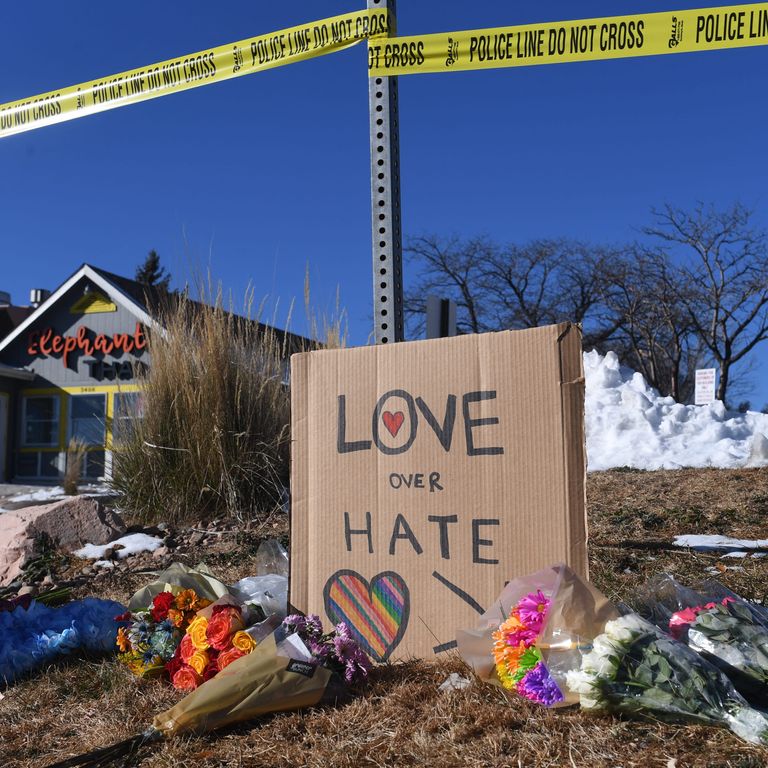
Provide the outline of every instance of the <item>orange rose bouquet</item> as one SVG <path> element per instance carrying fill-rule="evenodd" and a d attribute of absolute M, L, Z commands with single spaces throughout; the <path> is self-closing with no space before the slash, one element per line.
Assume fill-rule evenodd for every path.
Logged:
<path fill-rule="evenodd" d="M 173 656 L 165 666 L 173 684 L 177 689 L 190 691 L 195 689 L 204 682 L 210 679 L 237 659 L 248 654 L 256 647 L 257 643 L 253 636 L 247 631 L 242 609 L 239 605 L 225 604 L 214 604 L 211 609 L 198 614 L 189 624 L 182 640 Z"/>

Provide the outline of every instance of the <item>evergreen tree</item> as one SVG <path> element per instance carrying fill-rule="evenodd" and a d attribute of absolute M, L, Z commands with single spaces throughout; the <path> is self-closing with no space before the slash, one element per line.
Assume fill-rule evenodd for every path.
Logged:
<path fill-rule="evenodd" d="M 164 291 L 169 291 L 171 275 L 164 268 L 160 266 L 160 257 L 153 248 L 148 254 L 142 265 L 136 269 L 135 280 L 143 285 L 158 288 Z"/>

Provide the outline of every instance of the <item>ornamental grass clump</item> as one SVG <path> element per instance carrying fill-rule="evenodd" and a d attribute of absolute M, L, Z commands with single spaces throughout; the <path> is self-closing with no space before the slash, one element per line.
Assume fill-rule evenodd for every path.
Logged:
<path fill-rule="evenodd" d="M 82 475 L 83 465 L 88 446 L 83 442 L 73 437 L 70 440 L 67 446 L 66 457 L 66 467 L 63 482 L 64 491 L 66 495 L 78 495 L 78 485 Z"/>
<path fill-rule="evenodd" d="M 248 521 L 278 510 L 285 499 L 289 473 L 290 399 L 287 377 L 289 355 L 296 350 L 298 338 L 251 319 L 252 293 L 246 298 L 247 316 L 236 315 L 223 301 L 220 287 L 207 304 L 192 301 L 186 294 L 172 296 L 158 315 L 165 332 L 156 330 L 150 334 L 150 359 L 147 371 L 142 376 L 136 417 L 114 448 L 112 485 L 122 496 L 122 506 L 144 523 L 163 521 L 178 523 L 226 515 Z"/>

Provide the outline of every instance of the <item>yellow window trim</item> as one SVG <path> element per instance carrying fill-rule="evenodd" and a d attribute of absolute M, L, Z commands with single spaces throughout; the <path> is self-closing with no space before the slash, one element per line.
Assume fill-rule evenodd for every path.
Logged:
<path fill-rule="evenodd" d="M 112 384 L 108 385 L 89 385 L 58 387 L 22 389 L 20 393 L 24 396 L 46 395 L 77 394 L 103 394 L 125 392 L 133 392 L 141 390 L 141 386 L 137 384 Z"/>
<path fill-rule="evenodd" d="M 59 398 L 59 445 L 43 447 L 19 447 L 19 453 L 31 453 L 39 451 L 48 452 L 58 452 L 66 450 L 69 421 L 68 417 L 69 399 L 63 395 L 96 394 L 106 394 L 105 417 L 105 444 L 101 446 L 91 446 L 86 450 L 112 450 L 112 427 L 115 408 L 115 397 L 120 394 L 141 391 L 141 386 L 137 384 L 113 384 L 109 385 L 90 385 L 50 388 L 34 388 L 21 390 L 21 395 L 25 397 L 44 396 L 55 396 Z"/>
<path fill-rule="evenodd" d="M 18 453 L 26 454 L 42 452 L 45 453 L 59 453 L 66 450 L 66 447 L 63 448 L 59 447 L 21 447 L 17 449 Z M 103 451 L 107 450 L 105 446 L 86 446 L 84 451 Z"/>

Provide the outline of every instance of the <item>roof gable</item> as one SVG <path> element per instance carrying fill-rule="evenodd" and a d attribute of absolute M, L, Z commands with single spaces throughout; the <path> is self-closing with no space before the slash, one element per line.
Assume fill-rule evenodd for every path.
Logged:
<path fill-rule="evenodd" d="M 158 323 L 148 314 L 143 304 L 139 303 L 129 290 L 127 285 L 120 286 L 110 273 L 106 273 L 87 264 L 83 264 L 78 270 L 52 293 L 43 303 L 6 337 L 0 341 L 0 353 L 4 350 L 25 332 L 30 327 L 41 318 L 78 282 L 84 278 L 90 280 L 95 286 L 103 291 L 115 304 L 123 307 L 135 316 L 141 322 L 147 326 L 153 328 L 159 327 Z M 121 278 L 122 283 L 135 283 Z"/>

